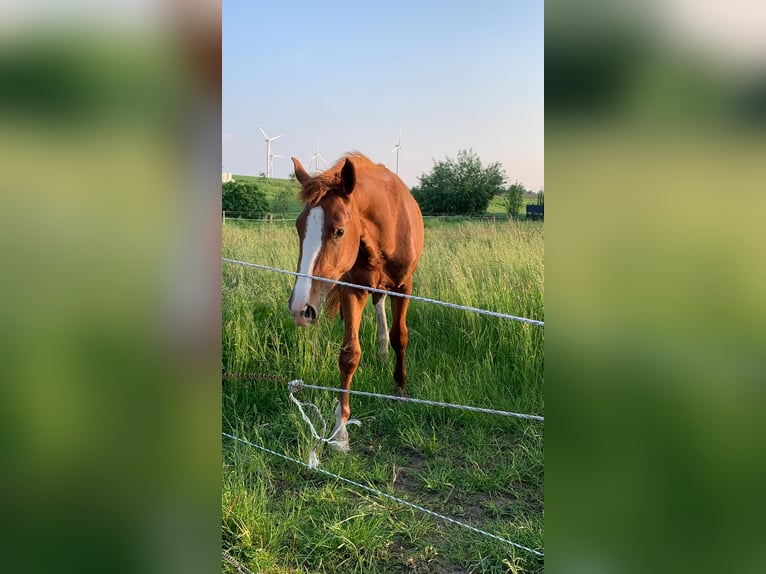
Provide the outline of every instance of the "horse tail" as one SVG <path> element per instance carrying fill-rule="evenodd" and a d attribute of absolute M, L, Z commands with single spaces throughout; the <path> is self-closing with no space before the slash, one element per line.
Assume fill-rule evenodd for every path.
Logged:
<path fill-rule="evenodd" d="M 340 309 L 340 295 L 338 286 L 334 285 L 330 290 L 327 295 L 324 306 L 324 310 L 327 315 L 330 319 L 334 319 L 338 313 Z"/>

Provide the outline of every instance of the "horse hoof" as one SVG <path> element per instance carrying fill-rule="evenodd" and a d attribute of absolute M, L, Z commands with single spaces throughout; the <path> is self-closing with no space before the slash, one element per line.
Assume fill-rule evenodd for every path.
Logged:
<path fill-rule="evenodd" d="M 348 432 L 344 423 L 344 425 L 340 429 L 333 433 L 333 439 L 327 443 L 332 449 L 343 452 L 348 452 L 350 447 L 349 448 L 349 443 Z"/>
<path fill-rule="evenodd" d="M 409 397 L 409 395 L 406 389 L 407 388 L 403 388 L 397 387 L 395 390 L 395 394 L 400 397 L 407 398 Z"/>
<path fill-rule="evenodd" d="M 329 442 L 329 447 L 336 451 L 347 453 L 350 449 L 348 442 L 343 442 L 336 440 L 330 443 Z"/>

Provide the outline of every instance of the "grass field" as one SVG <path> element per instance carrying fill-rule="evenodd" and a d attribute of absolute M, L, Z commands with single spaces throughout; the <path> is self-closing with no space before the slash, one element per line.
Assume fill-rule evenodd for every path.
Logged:
<path fill-rule="evenodd" d="M 542 572 L 543 560 L 534 555 L 363 491 L 235 441 L 223 439 L 223 549 L 256 573 Z M 362 427 L 350 426 L 351 453 L 320 450 L 321 468 L 540 551 L 544 549 L 543 474 L 544 423 L 352 396 L 352 417 L 362 420 Z M 222 430 L 305 462 L 314 442 L 286 391 L 286 381 L 299 378 L 310 384 L 337 387 L 342 324 L 322 316 L 311 329 L 296 329 L 286 308 L 293 277 L 224 263 L 223 272 L 223 369 L 228 373 L 256 373 L 260 380 L 224 380 Z M 543 415 L 544 328 L 413 301 L 409 312 L 410 342 L 407 359 L 411 397 Z M 425 250 L 415 280 L 415 294 L 452 302 L 544 320 L 544 224 L 529 222 L 446 222 L 427 220 Z M 297 259 L 297 238 L 292 224 L 248 224 L 226 223 L 223 228 L 223 256 L 293 270 Z M 363 355 L 353 389 L 392 394 L 392 363 L 384 364 L 377 356 L 374 311 L 368 304 L 360 331 Z M 330 425 L 336 394 L 305 390 L 301 397 L 318 405 Z"/>

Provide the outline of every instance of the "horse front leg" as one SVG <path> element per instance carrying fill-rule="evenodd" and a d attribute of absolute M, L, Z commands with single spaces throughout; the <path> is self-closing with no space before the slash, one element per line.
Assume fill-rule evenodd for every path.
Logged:
<path fill-rule="evenodd" d="M 339 357 L 340 379 L 340 389 L 349 390 L 351 386 L 352 378 L 359 364 L 362 352 L 358 334 L 363 308 L 366 302 L 368 293 L 360 290 L 342 287 L 340 297 L 344 323 L 344 338 Z M 334 442 L 329 444 L 338 450 L 347 451 L 349 447 L 348 433 L 346 427 L 346 423 L 350 417 L 349 393 L 340 392 L 339 403 L 336 409 L 336 423 L 333 432 Z"/>

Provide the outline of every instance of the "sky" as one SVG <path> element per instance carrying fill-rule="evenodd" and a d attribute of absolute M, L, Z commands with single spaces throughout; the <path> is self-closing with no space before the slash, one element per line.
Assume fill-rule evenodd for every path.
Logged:
<path fill-rule="evenodd" d="M 476 0 L 472 2 L 444 0 L 335 1 L 331 2 L 223 0 L 222 169 L 235 174 L 256 175 L 266 171 L 266 144 L 258 125 L 270 136 L 285 135 L 272 143 L 272 153 L 284 156 L 273 160 L 273 176 L 285 178 L 294 170 L 289 157 L 296 156 L 310 172 L 315 166 L 309 161 L 317 149 L 330 165 L 346 152 L 356 150 L 396 171 L 396 154 L 392 152 L 401 132 L 401 146 L 409 155 L 399 154 L 399 175 L 410 188 L 432 170 L 435 162 L 457 157 L 458 150 L 473 150 L 485 166 L 498 161 L 503 166 L 509 183 L 518 182 L 534 192 L 544 187 L 544 4 L 542 0 Z"/>

